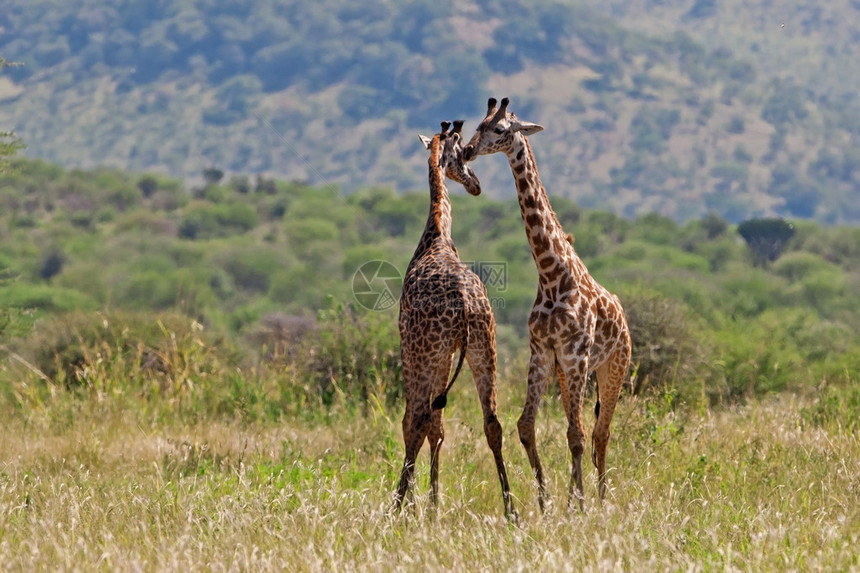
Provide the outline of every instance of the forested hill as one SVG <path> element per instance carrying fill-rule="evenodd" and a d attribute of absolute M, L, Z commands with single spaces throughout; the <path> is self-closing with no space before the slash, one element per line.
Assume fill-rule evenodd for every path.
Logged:
<path fill-rule="evenodd" d="M 799 33 L 789 17 L 787 34 L 767 12 L 736 1 L 728 11 L 709 0 L 613 2 L 593 8 L 586 2 L 509 0 L 501 2 L 431 0 L 344 2 L 162 0 L 158 2 L 7 0 L 0 16 L 0 56 L 25 64 L 0 76 L 0 129 L 14 128 L 29 146 L 25 154 L 75 166 L 109 165 L 134 170 L 161 170 L 180 177 L 196 177 L 209 165 L 237 173 L 269 175 L 318 184 L 338 183 L 347 191 L 376 184 L 410 190 L 425 186 L 426 158 L 415 134 L 434 131 L 440 120 L 464 117 L 469 131 L 482 114 L 487 96 L 511 96 L 511 110 L 548 128 L 531 139 L 549 193 L 628 216 L 654 211 L 683 221 L 713 210 L 732 222 L 765 214 L 852 224 L 860 222 L 860 204 L 853 199 L 860 181 L 860 152 L 854 142 L 860 130 L 860 108 L 853 92 L 808 71 L 835 69 L 854 79 L 851 26 L 832 23 L 857 19 L 852 3 L 836 2 L 814 18 L 805 18 Z M 505 162 L 482 158 L 476 165 L 487 195 L 510 197 L 514 188 Z M 805 14 L 801 0 L 780 2 L 780 15 Z M 743 28 L 753 15 L 760 26 Z"/>

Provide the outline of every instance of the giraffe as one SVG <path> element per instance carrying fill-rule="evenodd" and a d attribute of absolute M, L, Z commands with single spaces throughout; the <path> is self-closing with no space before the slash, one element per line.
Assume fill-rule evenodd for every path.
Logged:
<path fill-rule="evenodd" d="M 484 432 L 494 458 L 501 485 L 506 516 L 516 518 L 502 454 L 502 429 L 496 414 L 496 367 L 495 322 L 484 284 L 460 259 L 451 237 L 451 208 L 445 176 L 462 184 L 471 195 L 480 195 L 480 184 L 471 167 L 462 160 L 461 133 L 463 122 L 458 120 L 449 133 L 450 122 L 442 122 L 442 131 L 431 138 L 419 136 L 430 152 L 429 160 L 430 210 L 424 231 L 406 272 L 400 303 L 399 323 L 406 403 L 402 426 L 405 455 L 393 508 L 399 509 L 413 478 L 416 458 L 425 440 L 429 438 L 431 458 L 431 502 L 437 506 L 439 454 L 444 437 L 442 412 L 447 400 L 447 395 L 458 375 L 465 359 L 471 369 L 482 406 Z M 459 360 L 449 383 L 447 378 L 451 371 L 454 352 L 459 348 Z"/>
<path fill-rule="evenodd" d="M 538 484 L 539 505 L 543 511 L 546 494 L 543 472 L 536 446 L 535 423 L 538 408 L 553 370 L 558 374 L 561 396 L 568 423 L 567 438 L 572 460 L 568 505 L 576 498 L 583 510 L 582 461 L 586 434 L 581 413 L 588 374 L 595 370 L 597 374 L 596 420 L 592 435 L 592 461 L 597 468 L 599 497 L 604 499 L 606 487 L 606 452 L 610 435 L 610 424 L 630 362 L 631 340 L 624 312 L 619 299 L 595 280 L 574 250 L 572 236 L 565 233 L 553 211 L 540 179 L 535 159 L 526 136 L 538 133 L 543 127 L 517 118 L 515 114 L 507 112 L 508 98 L 503 98 L 498 109 L 495 98 L 489 98 L 486 116 L 464 149 L 464 157 L 468 162 L 480 155 L 502 152 L 507 156 L 516 185 L 519 203 L 527 237 L 537 269 L 539 281 L 536 300 L 529 317 L 530 351 L 527 395 L 523 412 L 517 424 L 518 432 Z"/>

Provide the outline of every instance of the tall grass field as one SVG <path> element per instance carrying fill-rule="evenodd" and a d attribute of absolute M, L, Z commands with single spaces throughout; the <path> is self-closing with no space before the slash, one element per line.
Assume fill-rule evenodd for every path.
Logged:
<path fill-rule="evenodd" d="M 597 501 L 595 469 L 587 464 L 585 512 L 566 507 L 570 463 L 563 412 L 556 396 L 549 394 L 539 414 L 538 437 L 552 502 L 546 514 L 538 509 L 535 483 L 515 430 L 526 386 L 515 369 L 504 370 L 499 385 L 499 411 L 505 434 L 504 450 L 519 519 L 506 521 L 492 458 L 483 436 L 479 404 L 468 373 L 455 386 L 445 412 L 446 438 L 441 459 L 440 502 L 436 510 L 428 503 L 429 457 L 426 447 L 419 458 L 414 495 L 399 515 L 388 512 L 403 456 L 400 423 L 402 406 L 371 397 L 365 408 L 337 407 L 273 416 L 261 415 L 289 372 L 247 380 L 247 373 L 216 370 L 176 389 L 163 384 L 157 403 L 151 389 L 97 378 L 117 369 L 116 364 L 100 373 L 93 355 L 89 382 L 81 387 L 47 385 L 27 366 L 4 365 L 6 377 L 17 371 L 19 383 L 7 391 L 0 429 L 0 564 L 7 571 L 438 571 L 860 571 L 860 440 L 855 419 L 858 393 L 849 387 L 806 395 L 785 393 L 719 409 L 684 407 L 669 391 L 644 398 L 625 394 L 614 418 L 609 453 L 609 487 L 604 503 Z M 228 413 L 206 405 L 200 390 L 209 383 L 232 395 L 234 408 Z M 104 348 L 102 365 L 119 359 Z"/>

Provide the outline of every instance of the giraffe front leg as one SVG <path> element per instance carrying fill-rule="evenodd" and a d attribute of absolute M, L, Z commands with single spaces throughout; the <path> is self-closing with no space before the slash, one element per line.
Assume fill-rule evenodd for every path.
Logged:
<path fill-rule="evenodd" d="M 545 511 L 546 490 L 543 472 L 536 446 L 536 432 L 535 425 L 537 412 L 543 395 L 546 389 L 554 358 L 552 351 L 540 350 L 533 346 L 529 365 L 527 395 L 523 412 L 517 423 L 518 434 L 521 442 L 526 451 L 530 464 L 538 485 L 538 499 L 541 512 Z"/>

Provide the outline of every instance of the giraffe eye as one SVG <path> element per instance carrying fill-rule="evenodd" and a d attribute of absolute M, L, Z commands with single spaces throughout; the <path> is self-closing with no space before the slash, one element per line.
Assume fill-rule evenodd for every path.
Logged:
<path fill-rule="evenodd" d="M 497 126 L 493 129 L 496 134 L 500 134 L 504 133 L 504 128 L 501 126 Z"/>

